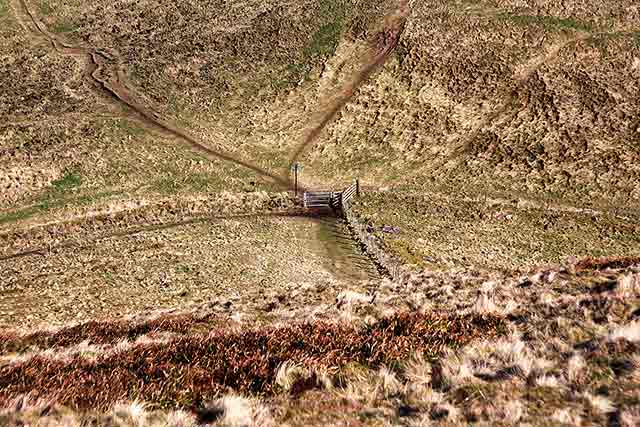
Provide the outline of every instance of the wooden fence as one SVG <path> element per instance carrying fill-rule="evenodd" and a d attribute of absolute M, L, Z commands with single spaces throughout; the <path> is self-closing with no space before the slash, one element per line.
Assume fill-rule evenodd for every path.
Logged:
<path fill-rule="evenodd" d="M 304 208 L 322 209 L 342 209 L 355 195 L 359 194 L 359 183 L 356 179 L 354 183 L 342 192 L 328 191 L 305 192 L 303 196 Z"/>
<path fill-rule="evenodd" d="M 359 181 L 355 180 L 353 184 L 346 189 L 341 193 L 341 207 L 343 207 L 347 205 L 351 200 L 354 196 L 359 195 Z"/>
<path fill-rule="evenodd" d="M 305 192 L 303 196 L 304 208 L 329 208 L 335 205 L 336 193 L 331 191 L 323 191 L 321 192 Z"/>

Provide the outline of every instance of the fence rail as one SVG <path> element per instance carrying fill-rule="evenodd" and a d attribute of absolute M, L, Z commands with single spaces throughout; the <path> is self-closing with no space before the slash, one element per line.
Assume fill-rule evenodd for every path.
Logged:
<path fill-rule="evenodd" d="M 303 196 L 304 207 L 307 208 L 341 209 L 357 194 L 359 194 L 359 184 L 357 180 L 354 183 L 342 192 L 328 191 L 305 192 Z"/>
<path fill-rule="evenodd" d="M 305 192 L 303 198 L 305 208 L 330 208 L 332 205 L 332 201 L 335 197 L 334 192 Z"/>
<path fill-rule="evenodd" d="M 341 206 L 346 206 L 351 200 L 354 196 L 359 194 L 359 182 L 357 179 L 355 182 L 341 193 Z"/>

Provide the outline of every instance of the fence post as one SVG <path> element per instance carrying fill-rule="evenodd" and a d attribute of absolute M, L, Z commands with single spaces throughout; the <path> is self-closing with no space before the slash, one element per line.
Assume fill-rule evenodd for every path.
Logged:
<path fill-rule="evenodd" d="M 295 198 L 297 198 L 298 192 L 298 163 L 295 163 L 294 166 L 294 190 Z"/>
<path fill-rule="evenodd" d="M 356 179 L 356 195 L 359 197 L 360 196 L 360 192 L 359 179 Z"/>

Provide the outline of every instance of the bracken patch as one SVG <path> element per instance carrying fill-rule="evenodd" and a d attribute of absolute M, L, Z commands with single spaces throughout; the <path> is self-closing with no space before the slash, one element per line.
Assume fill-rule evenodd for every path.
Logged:
<path fill-rule="evenodd" d="M 107 322 L 101 321 L 91 321 L 74 326 L 65 328 L 55 332 L 40 331 L 22 336 L 11 333 L 4 333 L 0 331 L 0 353 L 15 352 L 21 352 L 32 346 L 43 348 L 58 346 L 71 346 L 86 341 L 90 344 L 113 344 L 122 339 L 134 339 L 145 334 L 158 332 L 186 333 L 198 325 L 205 325 L 214 320 L 214 315 L 198 316 L 191 314 L 183 315 L 166 315 L 141 323 L 126 321 Z"/>
<path fill-rule="evenodd" d="M 603 257 L 597 258 L 589 257 L 579 261 L 576 265 L 576 271 L 594 270 L 615 269 L 627 268 L 640 263 L 640 257 Z"/>
<path fill-rule="evenodd" d="M 229 390 L 241 393 L 263 396 L 273 394 L 278 367 L 287 360 L 315 368 L 344 366 L 350 363 L 357 363 L 374 368 L 395 363 L 417 351 L 437 354 L 447 347 L 460 347 L 475 338 L 499 335 L 506 327 L 503 318 L 489 315 L 451 316 L 433 314 L 399 313 L 365 327 L 332 323 L 307 323 L 275 328 L 266 328 L 237 332 L 226 332 L 220 328 L 207 335 L 193 335 L 177 339 L 165 345 L 154 344 L 138 346 L 114 356 L 103 356 L 92 362 L 78 358 L 66 362 L 37 357 L 18 365 L 4 367 L 0 371 L 0 407 L 5 406 L 15 398 L 27 394 L 33 398 L 46 398 L 75 409 L 106 409 L 119 401 L 139 400 L 153 403 L 161 407 L 197 407 L 207 400 Z"/>

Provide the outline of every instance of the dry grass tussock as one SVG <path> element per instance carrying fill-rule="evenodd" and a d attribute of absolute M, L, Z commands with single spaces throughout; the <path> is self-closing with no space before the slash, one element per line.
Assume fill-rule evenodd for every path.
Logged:
<path fill-rule="evenodd" d="M 511 302 L 511 308 L 505 315 L 511 334 L 497 338 L 472 342 L 460 349 L 446 349 L 441 355 L 415 354 L 392 371 L 400 384 L 399 391 L 385 396 L 382 377 L 378 372 L 361 373 L 347 390 L 353 400 L 372 408 L 395 404 L 408 406 L 401 411 L 414 411 L 409 425 L 445 425 L 456 422 L 513 425 L 521 423 L 540 425 L 549 420 L 567 425 L 601 425 L 616 419 L 622 425 L 633 425 L 640 396 L 638 387 L 640 375 L 640 331 L 637 305 L 640 301 L 634 289 L 637 268 L 609 258 L 606 269 L 593 268 L 576 271 L 569 266 L 548 267 L 523 277 L 491 277 L 462 273 L 457 277 L 443 273 L 427 272 L 404 283 L 387 286 L 385 300 L 406 292 L 423 293 L 432 299 L 430 310 L 466 310 L 470 312 L 496 312 L 495 307 Z M 456 298 L 452 300 L 438 291 L 441 283 L 447 285 Z M 614 295 L 621 290 L 627 295 L 623 298 Z"/>
<path fill-rule="evenodd" d="M 196 414 L 180 410 L 170 411 L 155 411 L 138 402 L 126 403 L 118 403 L 105 412 L 86 412 L 82 413 L 47 402 L 33 400 L 26 397 L 22 397 L 15 400 L 14 405 L 9 409 L 0 410 L 0 421 L 4 427 L 22 427 L 28 425 L 54 427 L 79 427 L 89 425 L 96 425 L 106 427 L 195 427 L 199 424 Z"/>
<path fill-rule="evenodd" d="M 110 409 L 101 413 L 86 412 L 80 413 L 46 402 L 31 401 L 25 397 L 16 399 L 11 409 L 0 410 L 0 420 L 3 426 L 12 427 L 31 425 L 58 427 L 79 427 L 87 425 L 97 425 L 107 427 L 193 427 L 212 424 L 222 427 L 267 427 L 275 425 L 269 409 L 258 400 L 230 394 L 205 404 L 196 411 L 184 411 L 180 410 L 168 411 L 153 410 L 147 405 L 137 402 L 116 404 Z"/>
<path fill-rule="evenodd" d="M 640 321 L 636 321 L 626 325 L 619 327 L 615 329 L 609 334 L 608 339 L 611 341 L 622 339 L 632 342 L 640 342 Z"/>
<path fill-rule="evenodd" d="M 551 364 L 547 361 L 536 357 L 519 336 L 517 335 L 494 341 L 484 341 L 472 344 L 458 352 L 449 352 L 441 364 L 441 381 L 443 386 L 447 388 L 454 388 L 470 383 L 476 382 L 506 380 L 510 378 L 519 378 L 523 380 L 533 380 L 548 385 L 552 384 L 557 385 L 559 381 L 554 377 L 545 376 L 544 374 Z"/>
<path fill-rule="evenodd" d="M 637 320 L 624 321 L 634 310 L 626 307 L 636 299 L 605 298 L 606 304 L 586 311 L 580 301 L 590 302 L 618 288 L 634 270 L 584 271 L 574 276 L 562 269 L 545 270 L 525 277 L 489 278 L 464 272 L 457 278 L 449 274 L 431 273 L 410 278 L 407 282 L 386 282 L 374 299 L 363 293 L 344 293 L 336 302 L 343 301 L 343 311 L 355 312 L 399 302 L 404 294 L 436 292 L 440 280 L 449 285 L 458 302 L 438 293 L 431 310 L 425 312 L 397 313 L 373 322 L 318 322 L 298 325 L 284 324 L 278 327 L 179 336 L 164 344 L 142 343 L 112 357 L 99 356 L 97 362 L 47 358 L 47 352 L 1 369 L 0 379 L 15 386 L 24 380 L 36 386 L 4 397 L 6 402 L 24 395 L 49 400 L 55 398 L 73 408 L 104 407 L 107 414 L 116 403 L 126 399 L 128 387 L 140 380 L 131 374 L 134 369 L 154 381 L 141 391 L 150 408 L 162 401 L 179 402 L 177 407 L 196 408 L 196 420 L 213 419 L 220 425 L 250 425 L 252 419 L 281 424 L 285 413 L 302 417 L 299 426 L 326 415 L 340 420 L 325 425 L 341 425 L 359 416 L 344 409 L 367 411 L 368 416 L 383 423 L 398 415 L 408 425 L 450 425 L 476 423 L 517 425 L 522 422 L 537 426 L 541 419 L 572 425 L 583 422 L 601 424 L 614 417 L 626 426 L 638 419 L 634 404 L 640 372 L 640 346 L 637 339 Z M 472 307 L 480 293 L 492 297 L 502 305 L 511 298 L 515 308 L 506 315 L 468 313 L 462 317 L 435 314 Z M 81 388 L 82 378 L 89 378 L 93 385 L 105 381 L 126 385 L 111 396 L 96 396 Z M 210 396 L 223 396 L 231 389 L 245 396 L 259 394 L 269 400 L 249 403 L 237 397 L 210 401 Z M 61 379 L 60 394 L 39 386 L 55 379 Z M 95 339 L 116 342 L 105 324 Z M 326 402 L 325 406 L 305 400 L 311 395 Z M 608 316 L 610 328 L 592 316 Z M 232 361 L 233 370 L 223 368 L 222 360 Z M 121 333 L 128 334 L 128 329 L 116 322 Z M 108 366 L 108 372 L 98 370 L 98 365 Z M 284 408 L 270 404 L 275 398 Z M 553 280 L 545 279 L 554 270 Z M 56 332 L 66 336 L 65 328 Z"/>
<path fill-rule="evenodd" d="M 255 399 L 251 399 L 235 395 L 226 395 L 226 396 L 206 404 L 201 409 L 197 410 L 197 419 L 199 424 L 205 423 L 206 424 L 214 422 L 219 426 L 230 427 L 269 427 L 275 425 L 272 417 L 268 408 Z"/>

